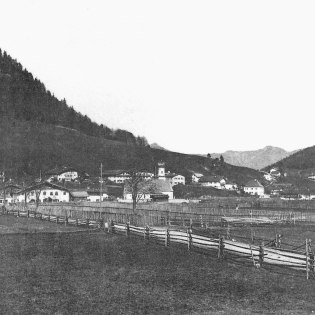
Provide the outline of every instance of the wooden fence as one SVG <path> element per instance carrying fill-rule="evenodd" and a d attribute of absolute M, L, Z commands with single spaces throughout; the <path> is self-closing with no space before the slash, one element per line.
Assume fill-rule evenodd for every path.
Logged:
<path fill-rule="evenodd" d="M 212 238 L 193 233 L 192 228 L 185 231 L 171 229 L 168 227 L 160 228 L 147 226 L 143 227 L 132 226 L 128 223 L 124 224 L 119 224 L 112 221 L 108 227 L 108 232 L 122 234 L 128 237 L 132 235 L 143 237 L 146 242 L 153 241 L 162 244 L 168 248 L 172 243 L 177 244 L 185 245 L 189 251 L 196 249 L 205 251 L 217 256 L 220 259 L 224 259 L 240 263 L 240 262 L 253 264 L 257 268 L 269 266 L 285 268 L 296 271 L 304 271 L 307 279 L 315 278 L 314 259 L 314 254 L 311 248 L 311 240 L 307 239 L 305 243 L 305 247 L 306 251 L 288 250 L 278 248 L 266 247 L 263 243 L 259 246 L 245 243 L 233 240 L 226 239 L 222 236 L 218 238 Z"/>
<path fill-rule="evenodd" d="M 222 219 L 231 217 L 246 221 L 249 219 L 256 220 L 259 218 L 265 218 L 278 223 L 290 223 L 294 224 L 300 222 L 315 223 L 315 211 L 290 210 L 255 209 L 245 208 L 241 209 L 231 208 L 215 208 L 189 207 L 185 205 L 157 204 L 155 209 L 145 204 L 139 205 L 138 209 L 134 213 L 131 204 L 108 202 L 102 203 L 79 204 L 71 203 L 53 203 L 41 204 L 37 207 L 33 205 L 16 204 L 18 205 L 7 206 L 7 209 L 13 209 L 19 211 L 35 211 L 49 216 L 66 217 L 73 219 L 106 220 L 113 220 L 121 223 L 126 222 L 130 222 L 135 225 L 142 226 L 146 224 L 153 225 L 164 225 L 168 224 L 177 225 L 188 226 L 192 220 L 194 225 L 206 226 L 213 224 L 220 224 Z"/>
<path fill-rule="evenodd" d="M 276 267 L 286 268 L 292 271 L 305 272 L 307 280 L 311 277 L 315 279 L 314 264 L 314 253 L 311 248 L 311 240 L 307 239 L 303 246 L 306 250 L 298 250 L 301 246 L 290 250 L 280 248 L 281 242 L 276 238 L 273 243 L 275 247 L 269 247 L 262 243 L 259 245 L 237 241 L 221 235 L 218 237 L 210 237 L 207 235 L 201 235 L 196 233 L 191 224 L 186 228 L 182 227 L 158 226 L 151 226 L 147 223 L 141 225 L 135 225 L 128 221 L 124 223 L 119 223 L 119 219 L 115 221 L 107 217 L 106 222 L 102 216 L 94 219 L 81 217 L 58 216 L 26 209 L 16 209 L 12 208 L 6 210 L 6 214 L 11 214 L 20 217 L 29 217 L 31 218 L 45 220 L 59 224 L 82 226 L 87 228 L 102 229 L 100 228 L 108 229 L 108 232 L 123 234 L 129 237 L 130 235 L 141 236 L 146 242 L 154 241 L 168 247 L 173 243 L 187 246 L 187 250 L 198 250 L 215 255 L 220 259 L 225 259 L 232 262 L 253 265 L 258 268 L 271 266 Z"/>

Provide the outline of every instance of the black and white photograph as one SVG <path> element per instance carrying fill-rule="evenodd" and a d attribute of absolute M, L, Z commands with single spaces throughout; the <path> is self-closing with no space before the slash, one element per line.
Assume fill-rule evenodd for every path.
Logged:
<path fill-rule="evenodd" d="M 315 1 L 191 0 L 89 0 L 0 0 L 0 314 L 124 314 L 179 314 L 241 314 L 315 314 L 315 139 Z"/>

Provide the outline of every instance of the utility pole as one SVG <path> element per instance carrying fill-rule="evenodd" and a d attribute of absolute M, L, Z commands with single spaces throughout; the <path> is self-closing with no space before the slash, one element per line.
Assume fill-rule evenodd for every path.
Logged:
<path fill-rule="evenodd" d="M 2 180 L 3 184 L 3 206 L 5 206 L 6 201 L 6 197 L 5 182 L 5 172 L 3 171 L 1 175 Z"/>
<path fill-rule="evenodd" d="M 100 203 L 101 205 L 102 197 L 102 191 L 103 179 L 102 175 L 103 177 L 102 172 L 102 164 L 101 162 L 100 173 Z"/>

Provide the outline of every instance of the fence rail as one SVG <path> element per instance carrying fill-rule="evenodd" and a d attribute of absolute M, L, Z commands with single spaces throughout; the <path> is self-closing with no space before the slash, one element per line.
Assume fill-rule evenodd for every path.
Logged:
<path fill-rule="evenodd" d="M 148 227 L 138 227 L 127 224 L 120 224 L 112 222 L 108 228 L 111 233 L 123 234 L 127 236 L 132 235 L 143 237 L 148 241 L 152 240 L 156 242 L 165 244 L 168 248 L 173 243 L 187 246 L 188 250 L 199 249 L 204 250 L 216 255 L 220 259 L 230 259 L 234 260 L 239 259 L 252 263 L 256 268 L 264 267 L 267 265 L 278 267 L 285 267 L 297 271 L 304 271 L 308 280 L 311 276 L 315 279 L 314 258 L 314 254 L 310 246 L 311 241 L 307 239 L 305 244 L 306 252 L 302 251 L 301 252 L 269 247 L 262 244 L 258 246 L 233 240 L 228 240 L 223 237 L 216 238 L 212 238 L 192 233 L 192 229 L 187 229 L 187 231 L 173 230 L 168 227 L 164 228 Z"/>
<path fill-rule="evenodd" d="M 76 218 L 65 216 L 58 216 L 35 211 L 14 209 L 7 209 L 7 214 L 11 214 L 20 217 L 29 217 L 31 218 L 45 220 L 59 224 L 81 226 L 94 229 L 107 228 L 109 232 L 123 234 L 127 236 L 131 235 L 142 236 L 148 243 L 151 239 L 168 247 L 173 243 L 187 246 L 188 250 L 192 250 L 197 249 L 216 254 L 219 259 L 225 259 L 240 262 L 240 260 L 251 263 L 256 267 L 274 266 L 287 268 L 297 271 L 305 271 L 307 280 L 311 277 L 315 278 L 314 259 L 314 253 L 311 247 L 311 240 L 307 239 L 304 245 L 299 246 L 291 250 L 267 246 L 262 243 L 258 245 L 243 242 L 230 239 L 226 239 L 222 236 L 216 237 L 211 237 L 194 233 L 191 224 L 187 229 L 170 227 L 150 226 L 147 224 L 141 226 L 133 225 L 128 221 L 121 223 L 108 218 L 106 223 L 102 217 L 93 220 L 89 218 Z M 306 249 L 298 250 L 302 246 Z M 273 244 L 277 245 L 277 241 Z"/>

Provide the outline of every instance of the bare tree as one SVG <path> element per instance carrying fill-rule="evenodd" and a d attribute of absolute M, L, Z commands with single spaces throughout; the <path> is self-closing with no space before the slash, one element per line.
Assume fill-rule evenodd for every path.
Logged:
<path fill-rule="evenodd" d="M 153 193 L 156 186 L 155 187 L 154 181 L 146 179 L 144 172 L 136 169 L 133 169 L 128 171 L 129 176 L 130 176 L 128 180 L 125 181 L 126 189 L 131 193 L 133 204 L 133 212 L 135 212 L 137 207 L 138 202 L 142 199 L 144 199 L 145 195 L 148 194 Z"/>

